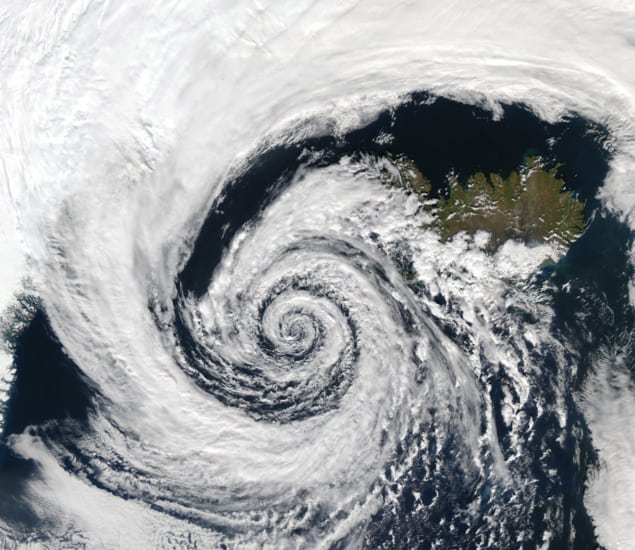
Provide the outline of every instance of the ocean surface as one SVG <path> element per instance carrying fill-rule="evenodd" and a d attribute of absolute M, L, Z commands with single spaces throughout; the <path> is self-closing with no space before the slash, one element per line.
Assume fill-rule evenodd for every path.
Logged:
<path fill-rule="evenodd" d="M 3 9 L 0 45 L 2 127 L 0 325 L 3 335 L 0 375 L 0 542 L 3 547 L 145 548 L 273 547 L 278 548 L 628 548 L 635 535 L 635 343 L 633 248 L 635 80 L 635 10 L 627 2 L 446 3 L 442 6 L 364 2 L 263 2 L 122 3 L 82 1 L 34 2 Z M 451 178 L 464 181 L 477 171 L 510 174 L 529 156 L 538 156 L 584 205 L 587 228 L 569 247 L 511 240 L 492 252 L 484 232 L 443 239 L 431 224 L 434 215 L 407 189 L 387 184 L 386 174 L 399 177 L 399 159 L 409 158 L 431 183 L 431 198 L 446 196 Z"/>

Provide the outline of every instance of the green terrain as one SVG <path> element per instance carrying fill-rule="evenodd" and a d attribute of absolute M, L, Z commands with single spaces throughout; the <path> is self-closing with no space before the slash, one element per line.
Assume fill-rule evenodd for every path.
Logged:
<path fill-rule="evenodd" d="M 394 162 L 400 177 L 391 176 L 386 180 L 390 185 L 400 187 L 409 193 L 416 193 L 424 209 L 434 214 L 434 221 L 429 225 L 438 230 L 443 239 L 448 239 L 461 232 L 473 234 L 480 230 L 490 233 L 488 248 L 491 253 L 509 239 L 530 243 L 552 243 L 566 247 L 579 237 L 585 227 L 584 204 L 566 189 L 565 182 L 557 176 L 557 168 L 546 169 L 538 157 L 526 158 L 521 166 L 506 177 L 498 173 L 473 173 L 463 183 L 453 174 L 448 175 L 446 194 L 435 200 L 431 195 L 432 185 L 410 160 L 402 158 Z"/>

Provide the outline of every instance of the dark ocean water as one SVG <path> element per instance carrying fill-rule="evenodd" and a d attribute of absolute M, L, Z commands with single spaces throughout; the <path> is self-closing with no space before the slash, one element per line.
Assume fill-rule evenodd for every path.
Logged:
<path fill-rule="evenodd" d="M 179 295 L 204 295 L 226 248 L 244 224 L 254 223 L 289 184 L 300 166 L 325 167 L 347 156 L 408 156 L 432 182 L 434 194 L 444 193 L 446 175 L 453 170 L 463 180 L 476 171 L 508 173 L 517 168 L 527 154 L 540 154 L 548 165 L 562 164 L 558 171 L 570 187 L 585 203 L 585 213 L 590 221 L 587 230 L 558 263 L 544 268 L 531 280 L 551 299 L 556 316 L 551 330 L 556 337 L 566 342 L 570 360 L 579 366 L 571 380 L 566 425 L 562 428 L 555 414 L 539 414 L 529 402 L 524 413 L 535 422 L 527 440 L 526 472 L 535 489 L 523 515 L 523 501 L 514 504 L 514 513 L 501 513 L 501 526 L 491 526 L 490 509 L 504 509 L 515 495 L 494 490 L 487 480 L 472 478 L 451 467 L 456 448 L 450 436 L 434 455 L 447 466 L 444 479 L 429 480 L 434 467 L 423 454 L 411 467 L 398 498 L 376 513 L 364 536 L 366 547 L 429 547 L 432 541 L 443 540 L 446 548 L 469 548 L 486 545 L 489 537 L 494 537 L 494 547 L 512 547 L 509 536 L 516 529 L 532 529 L 536 546 L 546 530 L 554 533 L 552 548 L 596 548 L 595 529 L 583 503 L 586 479 L 598 459 L 584 418 L 574 399 L 593 366 L 594 351 L 614 337 L 633 333 L 634 321 L 628 302 L 628 282 L 632 276 L 627 256 L 632 237 L 630 230 L 602 208 L 595 196 L 608 171 L 611 153 L 606 144 L 609 136 L 602 127 L 573 114 L 554 124 L 546 123 L 521 105 L 505 105 L 503 116 L 495 121 L 488 110 L 418 93 L 396 108 L 382 113 L 372 124 L 344 135 L 315 137 L 262 150 L 232 182 L 212 207 L 192 246 L 191 254 L 178 277 Z M 75 441 L 91 432 L 89 417 L 99 393 L 65 353 L 42 306 L 14 344 L 16 373 L 0 448 L 0 515 L 20 532 L 46 532 L 23 492 L 30 480 L 38 477 L 38 465 L 15 456 L 7 442 L 10 436 L 30 429 L 52 445 L 75 449 Z M 503 365 L 487 365 L 482 386 L 491 401 L 501 449 L 506 453 L 512 443 L 501 413 L 506 390 L 514 394 Z M 549 402 L 558 358 L 542 352 L 535 357 L 542 367 L 531 388 L 537 403 Z M 177 297 L 174 331 L 194 371 L 205 354 L 188 332 Z M 197 384 L 228 406 L 238 406 L 222 382 L 198 369 Z M 299 420 L 303 417 L 283 417 L 285 407 L 264 409 L 257 401 L 239 405 L 265 421 Z M 413 493 L 431 505 L 424 522 L 415 510 Z M 397 462 L 422 434 L 414 434 L 404 441 Z M 77 463 L 65 466 L 76 474 L 87 460 L 78 449 Z M 478 498 L 480 508 L 475 517 L 463 512 Z M 352 539 L 344 536 L 335 547 L 346 548 Z M 434 434 L 428 434 L 427 448 L 435 448 Z M 260 375 L 243 365 L 241 375 Z M 442 525 L 454 522 L 455 528 L 449 533 Z M 441 498 L 431 498 L 441 488 L 445 492 Z M 510 310 L 512 318 L 527 313 Z M 631 364 L 635 364 L 635 350 L 630 349 Z M 564 444 L 555 444 L 564 430 Z M 148 304 L 155 313 L 161 304 Z M 451 337 L 453 327 L 442 327 Z M 504 336 L 506 326 L 497 327 Z M 546 475 L 555 469 L 558 476 Z"/>

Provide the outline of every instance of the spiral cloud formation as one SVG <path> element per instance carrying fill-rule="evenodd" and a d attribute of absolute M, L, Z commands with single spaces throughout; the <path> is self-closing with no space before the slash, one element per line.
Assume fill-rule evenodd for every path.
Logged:
<path fill-rule="evenodd" d="M 635 83 L 630 64 L 635 11 L 617 0 L 598 6 L 563 1 L 501 6 L 455 2 L 439 7 L 375 2 L 195 2 L 190 4 L 68 0 L 51 7 L 38 2 L 5 8 L 1 41 L 3 120 L 2 258 L 8 267 L 1 283 L 5 345 L 0 409 L 3 432 L 0 460 L 0 540 L 9 548 L 28 543 L 82 547 L 510 547 L 592 547 L 595 541 L 619 549 L 634 535 L 634 428 L 624 419 L 635 407 L 632 385 L 632 256 Z M 410 157 L 433 183 L 481 170 L 510 172 L 528 151 L 562 163 L 565 180 L 585 202 L 587 229 L 569 251 L 552 244 L 509 241 L 492 253 L 485 232 L 444 239 L 432 225 L 432 215 L 407 188 L 400 162 Z"/>

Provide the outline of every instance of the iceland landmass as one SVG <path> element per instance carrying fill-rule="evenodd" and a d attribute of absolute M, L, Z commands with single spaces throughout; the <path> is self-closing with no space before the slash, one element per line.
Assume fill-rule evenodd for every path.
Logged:
<path fill-rule="evenodd" d="M 486 249 L 493 253 L 505 242 L 512 239 L 528 243 L 551 243 L 564 250 L 581 235 L 585 227 L 584 204 L 571 192 L 567 190 L 564 180 L 558 176 L 558 166 L 547 169 L 539 157 L 527 157 L 518 168 L 505 177 L 499 173 L 476 172 L 463 181 L 454 173 L 448 174 L 444 190 L 435 197 L 432 191 L 432 184 L 410 160 L 402 157 L 394 162 L 398 174 L 389 174 L 385 181 L 392 186 L 401 187 L 405 192 L 416 194 L 423 208 L 434 216 L 430 226 L 438 231 L 442 239 L 446 240 L 461 232 L 472 235 L 483 230 L 491 235 Z"/>

